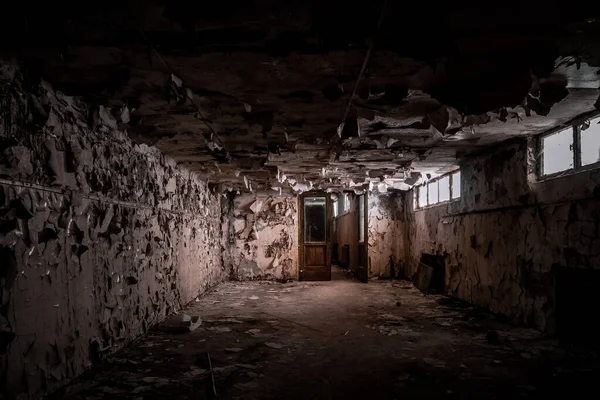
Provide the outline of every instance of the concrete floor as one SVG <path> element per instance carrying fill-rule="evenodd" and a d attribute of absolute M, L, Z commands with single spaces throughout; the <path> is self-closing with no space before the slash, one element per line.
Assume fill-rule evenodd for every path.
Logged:
<path fill-rule="evenodd" d="M 440 296 L 424 296 L 407 281 L 374 281 L 364 284 L 345 278 L 344 273 L 337 269 L 331 282 L 231 282 L 222 285 L 188 306 L 186 314 L 202 316 L 203 325 L 192 333 L 170 334 L 154 330 L 51 397 L 55 399 L 213 399 L 207 352 L 211 357 L 218 399 L 389 399 L 412 398 L 475 398 L 540 397 L 561 394 L 572 396 L 579 391 L 583 393 L 593 382 L 598 370 L 597 354 L 562 349 L 556 341 L 544 338 L 538 331 L 503 324 L 493 316 L 465 304 Z M 495 341 L 489 331 L 497 331 L 499 341 Z"/>

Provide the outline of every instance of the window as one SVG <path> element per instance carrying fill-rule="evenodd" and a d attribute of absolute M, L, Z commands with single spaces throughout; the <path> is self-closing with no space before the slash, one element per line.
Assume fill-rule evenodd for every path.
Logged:
<path fill-rule="evenodd" d="M 542 161 L 542 175 L 548 175 L 574 168 L 574 155 L 573 151 L 574 137 L 571 127 L 567 129 L 544 137 L 543 136 L 542 141 L 543 156 Z"/>
<path fill-rule="evenodd" d="M 460 171 L 457 171 L 443 176 L 413 189 L 414 191 L 413 200 L 414 209 L 421 208 L 432 205 L 460 198 L 461 192 L 460 177 Z"/>
<path fill-rule="evenodd" d="M 591 120 L 588 124 L 584 124 L 580 126 L 581 159 L 581 166 L 586 166 L 600 162 L 600 116 Z"/>
<path fill-rule="evenodd" d="M 423 207 L 427 205 L 428 204 L 427 199 L 427 188 L 426 186 L 422 186 L 415 189 L 417 190 L 419 195 L 418 200 L 418 205 L 419 207 Z"/>
<path fill-rule="evenodd" d="M 344 193 L 343 202 L 343 208 L 344 212 L 348 211 L 350 208 L 350 200 L 349 195 L 348 193 Z"/>
<path fill-rule="evenodd" d="M 450 176 L 445 176 L 438 181 L 439 187 L 438 186 L 439 192 L 439 202 L 443 202 L 451 200 L 450 199 Z"/>
<path fill-rule="evenodd" d="M 542 176 L 554 175 L 562 172 L 575 170 L 584 167 L 600 163 L 600 117 L 595 117 L 590 120 L 572 125 L 559 131 L 541 135 L 539 141 L 540 158 L 539 169 L 539 174 Z"/>
<path fill-rule="evenodd" d="M 336 200 L 335 203 L 334 201 L 332 205 L 333 207 L 333 216 L 334 218 L 338 216 L 338 203 Z"/>
<path fill-rule="evenodd" d="M 435 204 L 439 202 L 438 191 L 438 181 L 433 181 L 435 182 L 430 182 L 428 185 L 428 204 Z"/>
<path fill-rule="evenodd" d="M 461 193 L 461 174 L 459 170 L 451 175 L 451 199 L 456 199 L 460 197 Z"/>

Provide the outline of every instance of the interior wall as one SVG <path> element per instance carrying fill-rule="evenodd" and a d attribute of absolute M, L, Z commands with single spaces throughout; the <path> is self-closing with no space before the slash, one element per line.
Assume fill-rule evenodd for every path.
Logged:
<path fill-rule="evenodd" d="M 374 191 L 367 194 L 368 208 L 368 246 L 369 268 L 369 277 L 391 277 L 393 272 L 394 277 L 401 276 L 404 272 L 405 245 L 403 232 L 405 228 L 404 192 L 382 193 Z"/>
<path fill-rule="evenodd" d="M 555 280 L 559 267 L 573 268 L 600 269 L 600 173 L 598 169 L 531 183 L 532 173 L 527 161 L 534 158 L 525 141 L 521 141 L 504 146 L 492 155 L 469 160 L 462 168 L 462 191 L 460 200 L 451 203 L 414 211 L 412 197 L 407 203 L 409 208 L 407 229 L 408 245 L 408 276 L 415 273 L 422 253 L 444 255 L 446 262 L 446 293 L 513 318 L 515 322 L 528 324 L 551 331 L 555 330 Z"/>
<path fill-rule="evenodd" d="M 336 231 L 333 243 L 338 243 L 338 258 L 341 259 L 344 245 L 349 245 L 349 257 L 348 268 L 356 274 L 358 270 L 358 206 L 357 196 L 349 192 L 350 206 L 349 211 L 343 212 L 343 194 L 338 197 L 340 198 L 338 209 L 338 216 L 336 219 Z"/>
<path fill-rule="evenodd" d="M 239 280 L 250 279 L 270 279 L 285 280 L 298 278 L 298 201 L 296 196 L 262 196 L 254 194 L 244 194 L 234 197 L 233 214 L 234 243 L 231 249 L 232 277 Z"/>
<path fill-rule="evenodd" d="M 7 398 L 34 398 L 53 390 L 84 371 L 103 356 L 119 349 L 171 313 L 226 277 L 220 255 L 221 225 L 220 197 L 209 192 L 207 185 L 153 148 L 132 143 L 118 127 L 120 117 L 103 107 L 90 107 L 75 98 L 64 96 L 43 82 L 25 82 L 15 66 L 0 62 L 0 291 L 0 393 Z"/>

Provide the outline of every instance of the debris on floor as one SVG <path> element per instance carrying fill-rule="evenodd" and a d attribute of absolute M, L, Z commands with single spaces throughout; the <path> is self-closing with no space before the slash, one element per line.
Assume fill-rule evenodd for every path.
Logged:
<path fill-rule="evenodd" d="M 179 334 L 191 332 L 195 330 L 202 324 L 202 320 L 197 316 L 190 316 L 186 314 L 178 314 L 172 316 L 168 318 L 160 324 L 157 328 L 158 330 L 169 333 Z"/>

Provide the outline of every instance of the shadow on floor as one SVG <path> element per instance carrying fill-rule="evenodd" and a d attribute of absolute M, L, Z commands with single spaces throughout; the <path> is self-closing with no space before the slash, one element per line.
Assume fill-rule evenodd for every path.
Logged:
<path fill-rule="evenodd" d="M 105 361 L 90 372 L 55 394 L 51 399 L 214 399 L 212 381 L 219 399 L 390 399 L 423 398 L 479 398 L 483 399 L 528 398 L 584 393 L 594 381 L 599 366 L 596 354 L 575 354 L 559 347 L 557 342 L 546 338 L 537 331 L 503 324 L 492 316 L 463 303 L 455 303 L 438 296 L 425 296 L 406 281 L 374 281 L 364 285 L 348 278 L 346 272 L 335 270 L 331 282 L 231 282 L 222 285 L 186 308 L 186 314 L 202 316 L 203 324 L 193 332 L 176 335 L 155 330 Z M 212 360 L 212 372 L 208 363 L 208 353 Z"/>

